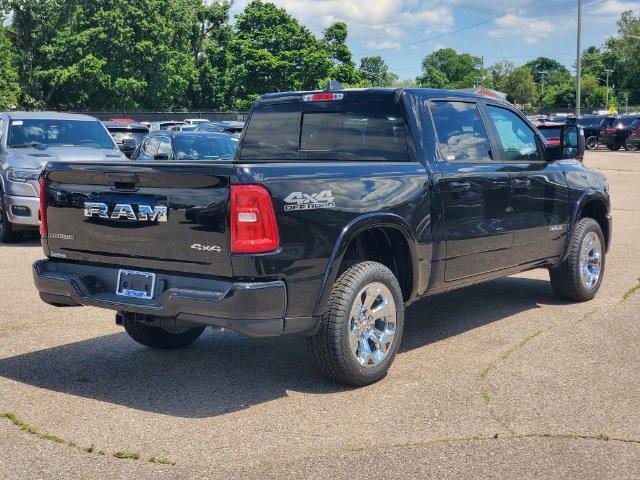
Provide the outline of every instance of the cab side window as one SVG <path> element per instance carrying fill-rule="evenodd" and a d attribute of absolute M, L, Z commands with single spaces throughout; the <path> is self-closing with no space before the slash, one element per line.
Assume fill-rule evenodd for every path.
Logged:
<path fill-rule="evenodd" d="M 492 161 L 490 142 L 480 113 L 476 104 L 467 102 L 449 101 L 433 101 L 430 106 L 437 137 L 438 146 L 441 157 L 448 162 L 460 162 L 467 163 L 488 162 Z"/>
<path fill-rule="evenodd" d="M 518 116 L 509 110 L 503 108 L 487 105 L 486 110 L 497 131 L 499 139 L 501 143 L 505 161 L 542 161 L 542 156 L 535 132 Z"/>

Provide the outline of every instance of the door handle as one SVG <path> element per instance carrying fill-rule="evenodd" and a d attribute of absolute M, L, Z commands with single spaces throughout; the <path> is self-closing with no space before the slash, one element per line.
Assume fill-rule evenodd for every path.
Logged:
<path fill-rule="evenodd" d="M 453 192 L 459 192 L 466 191 L 470 190 L 471 186 L 472 185 L 468 182 L 452 182 L 448 185 L 450 185 L 450 190 Z"/>
<path fill-rule="evenodd" d="M 530 179 L 524 179 L 514 178 L 516 179 L 512 179 L 512 186 L 516 187 L 517 188 L 526 188 L 530 187 L 531 183 Z"/>

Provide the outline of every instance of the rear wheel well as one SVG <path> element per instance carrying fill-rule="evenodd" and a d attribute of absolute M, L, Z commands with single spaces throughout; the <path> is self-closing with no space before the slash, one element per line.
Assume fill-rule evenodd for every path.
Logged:
<path fill-rule="evenodd" d="M 408 241 L 401 231 L 392 227 L 373 227 L 359 233 L 349 243 L 340 267 L 339 275 L 354 263 L 364 261 L 374 261 L 385 265 L 396 277 L 400 285 L 403 294 L 403 298 L 406 302 L 411 296 L 413 285 L 413 265 Z"/>
<path fill-rule="evenodd" d="M 609 225 L 607 218 L 607 208 L 604 202 L 597 200 L 592 200 L 584 205 L 580 213 L 580 218 L 593 218 L 600 226 L 604 236 L 606 245 L 608 245 L 610 236 Z"/>

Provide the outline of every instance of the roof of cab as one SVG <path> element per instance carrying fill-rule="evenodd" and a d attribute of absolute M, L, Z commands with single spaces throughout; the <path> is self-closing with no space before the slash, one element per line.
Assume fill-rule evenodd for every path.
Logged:
<path fill-rule="evenodd" d="M 86 121 L 98 121 L 95 117 L 79 114 L 74 114 L 55 112 L 28 112 L 17 111 L 13 112 L 5 112 L 10 119 L 17 120 L 59 120 L 63 119 L 67 120 Z"/>
<path fill-rule="evenodd" d="M 479 94 L 457 90 L 447 90 L 424 88 L 363 88 L 357 89 L 321 90 L 272 93 L 263 95 L 257 100 L 257 104 L 266 104 L 299 102 L 304 95 L 310 95 L 322 93 L 338 93 L 344 95 L 344 100 L 357 101 L 397 101 L 404 92 L 411 94 L 418 94 L 424 97 L 431 98 L 452 98 L 484 100 L 490 100 L 495 102 L 508 104 L 508 102 L 498 99 L 483 96 Z"/>

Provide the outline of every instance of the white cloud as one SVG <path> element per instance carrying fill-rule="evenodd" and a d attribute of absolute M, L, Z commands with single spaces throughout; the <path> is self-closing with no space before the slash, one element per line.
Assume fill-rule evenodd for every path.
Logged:
<path fill-rule="evenodd" d="M 375 49 L 393 49 L 399 47 L 401 44 L 397 42 L 391 41 L 384 41 L 380 42 L 380 41 L 369 40 L 366 44 L 366 48 L 374 50 Z"/>
<path fill-rule="evenodd" d="M 603 1 L 604 2 L 585 8 L 587 15 L 600 16 L 604 15 L 616 18 L 620 16 L 623 11 L 630 10 L 637 12 L 640 8 L 640 2 L 632 1 L 610 0 Z"/>
<path fill-rule="evenodd" d="M 526 43 L 533 44 L 557 34 L 557 32 L 566 26 L 567 22 L 544 20 L 516 14 L 511 14 L 498 19 L 494 23 L 500 28 L 489 31 L 489 36 L 503 38 L 503 37 L 524 38 Z"/>
<path fill-rule="evenodd" d="M 373 49 L 388 48 L 383 45 L 395 43 L 417 29 L 422 32 L 441 32 L 449 28 L 453 23 L 453 14 L 449 6 L 426 0 L 268 0 L 286 10 L 317 34 L 336 21 L 345 21 L 349 26 L 351 37 L 367 40 L 368 47 Z M 250 0 L 237 0 L 234 6 L 234 12 L 240 12 Z"/>

